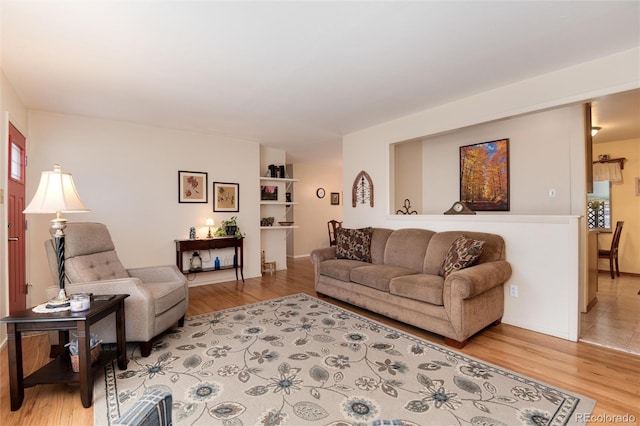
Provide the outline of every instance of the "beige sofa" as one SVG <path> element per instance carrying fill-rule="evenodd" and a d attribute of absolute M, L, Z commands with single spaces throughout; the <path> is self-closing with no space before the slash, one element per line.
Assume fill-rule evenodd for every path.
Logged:
<path fill-rule="evenodd" d="M 460 231 L 435 232 L 422 229 L 404 229 L 396 230 L 372 228 L 370 244 L 370 262 L 336 257 L 336 246 L 315 250 L 310 254 L 315 270 L 315 289 L 319 296 L 329 296 L 437 334 L 444 336 L 446 343 L 459 348 L 465 345 L 468 338 L 489 325 L 499 323 L 503 315 L 504 305 L 503 284 L 511 277 L 511 267 L 505 260 L 505 246 L 503 238 L 495 234 Z M 462 235 L 470 239 L 484 241 L 480 256 L 471 266 L 449 273 L 445 278 L 439 275 L 443 261 L 454 241 Z"/>

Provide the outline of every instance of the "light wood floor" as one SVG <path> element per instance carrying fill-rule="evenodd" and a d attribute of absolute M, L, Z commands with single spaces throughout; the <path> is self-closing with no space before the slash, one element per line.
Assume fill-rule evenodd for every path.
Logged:
<path fill-rule="evenodd" d="M 597 399 L 597 404 L 593 412 L 598 424 L 615 423 L 615 416 L 625 416 L 618 420 L 631 419 L 621 423 L 638 425 L 640 417 L 640 357 L 635 355 L 581 342 L 575 343 L 502 324 L 487 329 L 474 337 L 462 350 L 466 354 L 540 380 Z M 308 257 L 289 261 L 289 269 L 259 278 L 248 279 L 244 285 L 234 282 L 215 284 L 191 288 L 188 315 L 194 315 L 297 293 L 304 293 L 314 296 L 312 267 Z M 26 389 L 23 407 L 17 412 L 10 412 L 6 347 L 0 352 L 0 425 L 90 425 L 93 421 L 93 408 L 85 409 L 81 405 L 78 388 L 66 385 L 42 385 Z M 48 361 L 48 342 L 44 334 L 24 338 L 24 368 L 27 373 Z M 442 338 L 424 331 L 398 323 L 329 298 L 325 300 L 442 345 Z"/>
<path fill-rule="evenodd" d="M 581 314 L 582 333 L 579 340 L 591 343 L 622 350 L 640 355 L 640 276 L 622 275 L 611 280 L 610 273 L 607 271 L 598 275 L 598 283 L 597 302 L 587 313 Z"/>

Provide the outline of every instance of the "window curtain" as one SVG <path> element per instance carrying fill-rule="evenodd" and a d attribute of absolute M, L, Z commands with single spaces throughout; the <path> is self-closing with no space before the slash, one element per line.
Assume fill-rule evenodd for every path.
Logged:
<path fill-rule="evenodd" d="M 619 162 L 615 162 L 599 163 L 593 163 L 593 181 L 601 181 L 622 182 L 622 174 L 620 164 Z"/>

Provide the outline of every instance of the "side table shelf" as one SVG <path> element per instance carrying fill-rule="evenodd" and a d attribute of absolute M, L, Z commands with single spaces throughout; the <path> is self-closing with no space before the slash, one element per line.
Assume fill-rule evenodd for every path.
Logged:
<path fill-rule="evenodd" d="M 50 384 L 80 382 L 80 373 L 73 371 L 69 354 L 65 351 L 50 362 L 28 376 L 24 380 L 24 387 L 26 388 L 41 384 Z M 91 374 L 94 374 L 106 365 L 111 361 L 117 358 L 117 350 L 101 350 L 99 360 L 91 366 Z"/>

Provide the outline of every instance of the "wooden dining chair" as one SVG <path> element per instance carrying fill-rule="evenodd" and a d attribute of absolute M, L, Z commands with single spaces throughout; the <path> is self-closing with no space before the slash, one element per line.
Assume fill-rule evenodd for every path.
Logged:
<path fill-rule="evenodd" d="M 611 246 L 609 250 L 601 249 L 598 250 L 598 258 L 608 258 L 609 260 L 611 280 L 615 278 L 614 273 L 614 261 L 615 263 L 615 267 L 616 275 L 620 276 L 619 270 L 618 259 L 618 248 L 624 221 L 618 221 L 612 238 Z"/>

